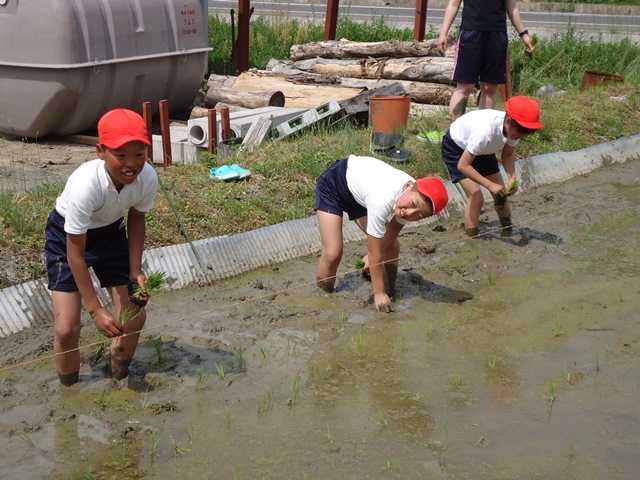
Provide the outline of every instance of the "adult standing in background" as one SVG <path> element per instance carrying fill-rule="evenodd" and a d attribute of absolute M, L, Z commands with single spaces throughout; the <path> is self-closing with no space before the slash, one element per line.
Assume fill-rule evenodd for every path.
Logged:
<path fill-rule="evenodd" d="M 479 109 L 495 109 L 498 85 L 506 83 L 506 62 L 508 47 L 508 38 L 506 22 L 507 16 L 531 53 L 535 50 L 532 39 L 523 23 L 515 0 L 465 0 L 462 15 L 462 20 L 456 49 L 453 79 L 457 84 L 451 98 L 449 108 L 450 119 L 452 122 L 465 113 L 469 97 L 479 82 L 480 88 Z M 447 47 L 447 35 L 463 0 L 449 0 L 438 40 L 438 49 L 444 54 Z"/>

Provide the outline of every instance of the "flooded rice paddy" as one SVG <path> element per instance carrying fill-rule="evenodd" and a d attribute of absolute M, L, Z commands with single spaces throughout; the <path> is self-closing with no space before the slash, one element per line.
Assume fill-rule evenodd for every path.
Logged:
<path fill-rule="evenodd" d="M 507 237 L 498 233 L 495 213 L 487 210 L 483 236 L 466 240 L 457 217 L 407 230 L 401 238 L 402 251 L 395 313 L 376 313 L 370 303 L 371 285 L 351 265 L 365 250 L 363 242 L 347 245 L 337 292 L 328 296 L 307 283 L 314 280 L 317 257 L 298 259 L 215 284 L 159 295 L 149 307 L 149 320 L 128 379 L 115 383 L 104 374 L 107 361 L 93 325 L 84 328 L 82 382 L 70 388 L 59 387 L 52 359 L 4 370 L 0 376 L 0 460 L 3 478 L 360 479 L 633 479 L 640 466 L 640 312 L 640 162 L 635 160 L 556 185 L 543 187 L 513 196 L 515 232 Z M 0 340 L 3 367 L 51 354 L 52 328 L 44 327 Z"/>

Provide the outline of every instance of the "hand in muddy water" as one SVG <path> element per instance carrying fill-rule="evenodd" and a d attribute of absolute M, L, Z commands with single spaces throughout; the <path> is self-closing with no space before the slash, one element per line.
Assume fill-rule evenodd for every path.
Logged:
<path fill-rule="evenodd" d="M 501 190 L 495 193 L 494 202 L 494 206 L 497 207 L 503 207 L 506 203 L 508 194 L 505 190 Z"/>
<path fill-rule="evenodd" d="M 110 338 L 117 336 L 122 335 L 122 325 L 118 321 L 109 311 L 104 308 L 100 308 L 93 313 L 92 316 L 94 323 L 99 330 L 106 336 Z"/>
<path fill-rule="evenodd" d="M 376 294 L 374 297 L 375 306 L 377 311 L 385 312 L 386 313 L 390 313 L 393 311 L 392 304 L 390 299 L 386 293 Z"/>

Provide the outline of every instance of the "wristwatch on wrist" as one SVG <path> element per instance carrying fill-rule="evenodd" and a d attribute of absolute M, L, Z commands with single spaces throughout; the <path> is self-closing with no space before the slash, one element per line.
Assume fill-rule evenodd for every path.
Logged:
<path fill-rule="evenodd" d="M 526 29 L 524 30 L 518 34 L 520 36 L 518 37 L 523 37 L 524 35 L 529 34 L 528 30 Z"/>

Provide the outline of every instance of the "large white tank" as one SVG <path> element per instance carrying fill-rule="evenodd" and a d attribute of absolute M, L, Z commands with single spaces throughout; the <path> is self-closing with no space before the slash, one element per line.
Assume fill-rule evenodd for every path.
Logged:
<path fill-rule="evenodd" d="M 160 99 L 167 99 L 170 111 L 186 110 L 194 100 L 206 72 L 208 51 L 207 24 L 208 19 L 207 0 L 0 0 L 0 132 L 27 137 L 40 137 L 50 134 L 63 135 L 81 132 L 95 127 L 101 115 L 113 108 L 120 107 L 142 112 L 142 102 L 151 101 L 155 113 Z"/>

